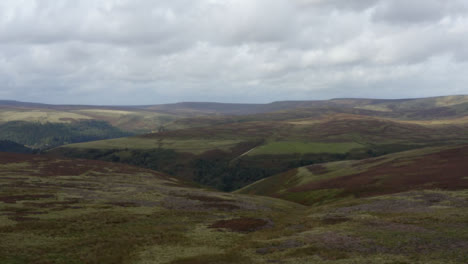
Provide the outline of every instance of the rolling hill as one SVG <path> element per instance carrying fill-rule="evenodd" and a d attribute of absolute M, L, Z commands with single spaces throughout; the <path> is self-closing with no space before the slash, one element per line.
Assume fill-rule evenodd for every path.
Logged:
<path fill-rule="evenodd" d="M 297 209 L 301 206 L 284 201 L 274 199 L 222 193 L 191 187 L 189 184 L 164 174 L 139 168 L 96 161 L 59 159 L 45 157 L 5 153 L 0 153 L 0 233 L 2 238 L 0 242 L 0 263 L 118 263 L 132 259 L 143 261 L 167 260 L 202 255 L 211 255 L 216 258 L 238 260 L 247 258 L 242 256 L 235 257 L 232 253 L 241 236 L 236 233 L 228 234 L 217 231 L 214 226 L 230 228 L 234 231 L 247 233 L 273 224 L 272 220 L 287 211 Z M 157 255 L 166 251 L 178 254 L 162 256 Z M 231 225 L 226 225 L 224 221 L 235 218 Z"/>
<path fill-rule="evenodd" d="M 405 120 L 347 113 L 337 113 L 331 112 L 312 117 L 285 119 L 284 113 L 279 113 L 280 119 L 265 121 L 251 121 L 252 116 L 244 116 L 248 119 L 242 121 L 229 117 L 229 122 L 182 129 L 172 130 L 132 137 L 67 145 L 53 150 L 49 153 L 70 157 L 87 158 L 121 162 L 157 170 L 191 180 L 226 191 L 234 190 L 266 177 L 303 165 L 334 161 L 367 158 L 412 149 L 425 147 L 468 143 L 468 125 L 465 118 L 421 120 Z M 263 116 L 265 118 L 277 115 L 274 113 Z"/>
<path fill-rule="evenodd" d="M 1 124 L 0 125 L 0 139 L 9 140 L 24 145 L 39 149 L 46 149 L 66 144 L 73 143 L 104 139 L 123 137 L 132 135 L 132 133 L 124 132 L 117 128 L 113 127 L 106 122 L 94 120 L 85 120 L 83 121 L 68 123 L 41 123 L 18 121 L 13 121 Z"/>
<path fill-rule="evenodd" d="M 162 126 L 178 118 L 177 116 L 128 106 L 111 106 L 107 107 L 103 106 L 53 105 L 38 104 L 32 103 L 26 103 L 11 101 L 0 101 L 0 124 L 6 122 L 17 121 L 45 123 L 72 123 L 82 121 L 91 120 L 104 121 L 122 130 L 137 133 L 147 133 L 152 131 L 156 131 Z"/>
<path fill-rule="evenodd" d="M 192 184 L 162 173 L 126 165 L 87 160 L 58 159 L 41 155 L 0 153 L 0 263 L 168 263 L 173 264 L 194 263 L 394 263 L 434 264 L 439 263 L 466 263 L 468 256 L 466 251 L 468 236 L 466 225 L 468 195 L 465 189 L 456 188 L 424 190 L 412 185 L 393 194 L 374 193 L 368 196 L 329 202 L 325 205 L 309 207 L 280 199 L 234 193 L 223 193 L 197 187 Z"/>
<path fill-rule="evenodd" d="M 43 134 L 54 136 L 67 134 L 58 128 L 76 126 L 87 122 L 105 124 L 104 134 L 124 130 L 143 134 L 135 136 L 78 143 L 61 146 L 39 155 L 0 153 L 0 263 L 140 263 L 144 264 L 245 263 L 296 263 L 347 264 L 356 263 L 413 264 L 468 263 L 468 209 L 468 96 L 451 96 L 434 98 L 390 100 L 360 99 L 336 99 L 324 101 L 291 101 L 257 104 L 184 103 L 166 105 L 130 106 L 62 106 L 0 101 L 0 126 L 7 128 L 13 124 L 55 128 Z M 42 134 L 31 128 L 10 135 L 31 137 Z M 9 141 L 4 144 L 11 150 L 21 146 Z M 87 133 L 76 129 L 81 137 Z"/>
<path fill-rule="evenodd" d="M 80 105 L 52 105 L 14 101 L 0 100 L 0 122 L 15 121 L 58 122 L 68 122 L 89 119 L 93 119 L 106 121 L 119 128 L 135 132 L 148 132 L 170 124 L 174 121 L 182 118 L 206 116 L 250 116 L 246 119 L 253 121 L 259 121 L 266 118 L 278 118 L 281 114 L 286 115 L 286 119 L 292 119 L 294 114 L 312 117 L 324 112 L 343 112 L 406 119 L 433 119 L 450 118 L 468 115 L 468 95 L 408 99 L 340 99 L 305 101 L 282 101 L 265 104 L 243 104 L 199 102 L 188 102 L 171 104 L 132 106 L 102 106 Z M 243 120 L 247 117 L 243 117 L 236 120 Z M 272 116 L 267 114 L 276 113 Z"/>
<path fill-rule="evenodd" d="M 245 187 L 235 192 L 276 197 L 308 205 L 319 203 L 324 203 L 340 199 L 346 199 L 375 196 L 398 193 L 413 190 L 461 190 L 468 189 L 468 145 L 446 147 L 426 148 L 397 153 L 369 159 L 333 162 L 311 165 L 294 169 L 262 180 Z"/>
<path fill-rule="evenodd" d="M 283 101 L 266 104 L 237 104 L 190 102 L 160 105 L 126 106 L 49 105 L 45 104 L 0 100 L 0 125 L 2 129 L 0 140 L 9 140 L 38 148 L 48 148 L 70 143 L 119 137 L 124 135 L 174 131 L 178 133 L 201 134 L 194 130 L 200 130 L 210 134 L 217 133 L 220 127 L 227 126 L 226 130 L 230 133 L 235 129 L 244 134 L 253 132 L 247 136 L 258 142 L 258 137 L 271 138 L 271 134 L 262 135 L 261 129 L 271 126 L 276 130 L 278 126 L 292 125 L 296 126 L 302 124 L 304 129 L 313 123 L 322 123 L 322 128 L 316 127 L 312 134 L 316 134 L 314 141 L 324 141 L 323 137 L 316 131 L 328 131 L 332 127 L 342 131 L 337 137 L 341 141 L 344 133 L 348 133 L 347 143 L 358 140 L 360 132 L 347 132 L 355 127 L 358 119 L 366 119 L 360 125 L 378 127 L 390 122 L 395 122 L 389 125 L 402 132 L 409 129 L 422 130 L 421 126 L 408 128 L 412 125 L 450 125 L 459 126 L 451 129 L 464 129 L 468 124 L 468 96 L 461 95 L 431 98 L 386 100 L 378 99 L 337 99 L 318 101 Z M 87 124 L 97 124 L 104 121 L 113 127 L 102 130 L 103 125 L 91 128 L 99 132 L 79 139 L 68 130 L 77 130 Z M 28 127 L 43 127 L 50 135 L 30 137 Z M 283 129 L 281 133 L 292 135 L 304 133 L 300 131 L 287 131 Z M 363 142 L 383 141 L 378 138 L 371 139 L 367 138 Z M 429 128 L 415 134 L 432 133 Z M 355 124 L 347 125 L 347 119 L 351 119 Z M 14 129 L 20 125 L 26 127 L 22 130 Z M 448 132 L 457 137 L 450 128 L 446 128 Z M 297 142 L 291 144 L 301 144 L 294 140 L 281 140 Z M 369 129 L 368 133 L 375 133 Z M 406 131 L 413 135 L 413 131 Z M 336 134 L 340 131 L 331 131 Z M 389 141 L 395 141 L 394 137 Z M 260 129 L 254 127 L 259 125 Z"/>

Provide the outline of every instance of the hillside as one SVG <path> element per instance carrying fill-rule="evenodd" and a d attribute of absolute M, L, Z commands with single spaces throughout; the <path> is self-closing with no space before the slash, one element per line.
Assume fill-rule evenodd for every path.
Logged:
<path fill-rule="evenodd" d="M 119 164 L 85 160 L 74 160 L 6 153 L 0 154 L 0 263 L 168 263 L 172 264 L 191 263 L 390 263 L 434 264 L 439 263 L 466 263 L 468 257 L 466 249 L 468 237 L 465 222 L 468 215 L 466 202 L 468 198 L 466 191 L 426 191 L 414 190 L 397 194 L 341 201 L 324 206 L 309 207 L 273 198 L 217 192 L 193 187 L 188 183 L 162 173 Z"/>
<path fill-rule="evenodd" d="M 391 194 L 413 190 L 461 190 L 468 189 L 468 178 L 466 177 L 468 169 L 468 145 L 461 146 L 428 148 L 409 151 L 361 160 L 333 162 L 306 166 L 298 168 L 267 178 L 240 189 L 236 192 L 275 197 L 308 205 L 329 202 L 341 199 L 368 197 Z"/>
<path fill-rule="evenodd" d="M 0 140 L 0 152 L 4 152 L 21 153 L 32 153 L 33 151 L 33 149 L 26 147 L 25 146 L 9 140 Z"/>
<path fill-rule="evenodd" d="M 68 127 L 89 122 L 102 122 L 111 132 L 118 128 L 104 122 L 120 120 L 130 112 L 140 115 L 143 111 L 172 117 L 155 133 L 59 146 L 40 156 L 0 152 L 0 263 L 151 263 L 172 264 L 205 263 L 299 263 L 342 264 L 355 263 L 414 264 L 467 263 L 468 180 L 466 176 L 468 160 L 468 119 L 465 96 L 441 98 L 394 100 L 345 99 L 311 102 L 279 102 L 263 105 L 230 105 L 189 103 L 150 110 L 151 106 L 127 108 L 95 108 L 90 113 L 85 106 L 56 106 L 46 110 L 41 104 L 42 111 L 53 111 L 57 114 L 79 114 L 89 118 L 36 123 L 13 121 L 0 124 L 4 126 L 13 124 Z M 126 124 L 142 127 L 152 119 L 137 118 Z M 110 114 L 114 117 L 105 121 L 98 121 L 97 112 L 102 116 Z M 25 130 L 31 137 L 42 134 L 31 128 Z M 238 190 L 230 193 L 215 191 L 212 187 L 225 191 Z M 52 136 L 56 128 L 43 134 Z M 78 135 L 86 135 L 79 129 Z"/>
<path fill-rule="evenodd" d="M 35 148 L 45 149 L 59 146 L 65 144 L 90 141 L 96 140 L 122 137 L 132 135 L 132 133 L 124 132 L 102 121 L 92 120 L 86 120 L 84 121 L 74 122 L 69 124 L 65 123 L 44 123 L 17 121 L 13 121 L 0 124 L 0 140 L 8 140 L 12 141 Z"/>
<path fill-rule="evenodd" d="M 75 121 L 94 119 L 108 122 L 112 125 L 124 130 L 138 133 L 156 131 L 162 127 L 175 129 L 188 127 L 186 123 L 172 124 L 188 117 L 196 127 L 192 118 L 205 117 L 200 122 L 207 121 L 206 117 L 215 118 L 221 116 L 232 116 L 230 121 L 258 121 L 282 118 L 288 119 L 297 118 L 315 117 L 324 113 L 342 113 L 342 112 L 410 120 L 423 120 L 451 118 L 466 116 L 468 112 L 468 95 L 463 95 L 426 98 L 408 99 L 340 99 L 305 101 L 282 101 L 264 104 L 245 104 L 198 102 L 188 102 L 171 104 L 132 106 L 103 106 L 81 105 L 52 105 L 0 100 L 0 123 L 11 121 L 46 122 L 52 122 L 67 123 Z"/>
<path fill-rule="evenodd" d="M 0 250 L 0 263 L 73 263 L 118 263 L 134 259 L 142 262 L 164 260 L 210 255 L 206 258 L 240 260 L 249 259 L 245 256 L 233 256 L 233 250 L 245 240 L 251 239 L 242 234 L 217 231 L 223 226 L 226 219 L 238 219 L 239 223 L 231 222 L 233 231 L 246 233 L 269 226 L 286 211 L 295 210 L 302 207 L 288 202 L 267 198 L 220 193 L 191 187 L 186 183 L 164 174 L 139 168 L 96 161 L 58 159 L 7 153 L 0 153 Z M 163 252 L 171 252 L 171 255 L 159 256 Z"/>
<path fill-rule="evenodd" d="M 156 131 L 165 125 L 178 118 L 178 116 L 131 107 L 118 107 L 90 106 L 72 106 L 50 105 L 5 101 L 0 101 L 0 124 L 5 122 L 18 121 L 38 123 L 63 123 L 67 124 L 89 120 L 94 120 L 107 122 L 113 126 L 125 131 L 136 133 L 147 133 L 152 131 Z"/>
<path fill-rule="evenodd" d="M 424 111 L 430 109 L 449 109 L 456 105 L 468 103 L 468 95 L 457 95 L 453 96 L 447 96 L 426 98 L 404 99 L 369 99 L 351 98 L 324 100 L 296 101 L 281 101 L 264 104 L 235 104 L 221 103 L 199 102 L 188 102 L 172 104 L 148 106 L 142 107 L 147 109 L 176 113 L 187 112 L 209 114 L 234 115 L 248 115 L 299 109 L 331 107 L 344 107 L 349 108 L 364 109 L 382 112 L 393 112 L 400 113 L 404 111 Z"/>
<path fill-rule="evenodd" d="M 63 155 L 70 157 L 87 158 L 121 162 L 153 169 L 161 171 L 223 190 L 230 191 L 244 186 L 266 177 L 304 165 L 334 161 L 367 158 L 405 150 L 433 146 L 468 143 L 468 119 L 464 118 L 423 120 L 404 120 L 346 113 L 330 113 L 310 118 L 296 118 L 265 121 L 234 121 L 190 128 L 159 132 L 140 136 L 67 145 L 50 152 L 56 155 Z"/>

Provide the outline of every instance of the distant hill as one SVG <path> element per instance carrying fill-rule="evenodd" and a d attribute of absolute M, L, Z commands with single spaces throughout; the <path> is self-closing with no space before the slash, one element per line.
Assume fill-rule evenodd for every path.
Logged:
<path fill-rule="evenodd" d="M 281 101 L 264 104 L 247 104 L 200 102 L 186 102 L 171 104 L 131 106 L 102 106 L 80 105 L 53 105 L 0 100 L 0 124 L 12 121 L 18 121 L 48 123 L 69 123 L 87 120 L 95 120 L 104 121 L 124 131 L 140 134 L 168 130 L 175 130 L 179 129 L 249 121 L 274 121 L 305 118 L 319 118 L 326 115 L 343 113 L 403 120 L 419 120 L 450 119 L 468 116 L 468 95 L 463 95 L 413 99 L 359 99 L 348 98 L 325 100 L 301 101 Z"/>
<path fill-rule="evenodd" d="M 128 136 L 133 134 L 126 132 L 124 132 L 102 121 L 92 120 L 86 120 L 69 124 L 61 123 L 38 123 L 18 121 L 14 121 L 0 124 L 0 140 L 8 140 L 20 143 L 28 146 L 32 146 L 36 148 L 47 148 L 54 147 L 65 144 L 112 138 Z"/>
<path fill-rule="evenodd" d="M 358 108 L 378 111 L 421 110 L 425 110 L 433 108 L 451 107 L 461 104 L 468 103 L 468 95 L 454 95 L 450 96 L 446 96 L 423 98 L 401 99 L 377 99 L 355 98 L 341 98 L 326 100 L 281 101 L 263 104 L 224 103 L 208 102 L 183 102 L 170 104 L 148 105 L 122 106 L 76 105 L 51 105 L 47 104 L 23 102 L 8 100 L 0 100 L 0 108 L 10 107 L 25 108 L 65 110 L 99 109 L 102 110 L 125 110 L 130 111 L 141 110 L 161 112 L 176 114 L 205 115 L 215 114 L 226 115 L 243 115 L 273 112 L 303 108 L 326 107 L 345 107 Z"/>
<path fill-rule="evenodd" d="M 51 105 L 10 101 L 0 101 L 0 124 L 13 121 L 17 121 L 47 123 L 63 123 L 68 124 L 88 120 L 104 121 L 122 130 L 137 133 L 147 133 L 152 131 L 156 131 L 161 127 L 180 117 L 179 116 L 150 110 L 141 109 L 129 106 L 125 107 L 114 106 L 110 107 L 100 106 L 59 105 Z"/>

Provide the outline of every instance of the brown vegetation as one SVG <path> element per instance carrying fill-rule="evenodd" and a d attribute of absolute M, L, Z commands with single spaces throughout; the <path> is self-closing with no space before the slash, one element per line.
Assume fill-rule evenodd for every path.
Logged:
<path fill-rule="evenodd" d="M 266 227 L 269 223 L 269 221 L 263 219 L 249 218 L 239 218 L 235 219 L 225 220 L 220 220 L 216 222 L 209 226 L 211 228 L 222 228 L 227 229 L 234 232 L 253 232 L 261 229 Z"/>
<path fill-rule="evenodd" d="M 467 177 L 468 167 L 468 145 L 460 148 L 445 150 L 439 152 L 421 156 L 412 160 L 395 160 L 391 162 L 387 162 L 369 169 L 364 172 L 336 178 L 320 180 L 298 187 L 291 189 L 291 191 L 296 192 L 325 189 L 344 189 L 344 195 L 350 194 L 361 197 L 371 196 L 401 192 L 418 189 L 437 189 L 458 190 L 468 188 L 468 181 Z M 403 163 L 398 164 L 399 161 Z"/>

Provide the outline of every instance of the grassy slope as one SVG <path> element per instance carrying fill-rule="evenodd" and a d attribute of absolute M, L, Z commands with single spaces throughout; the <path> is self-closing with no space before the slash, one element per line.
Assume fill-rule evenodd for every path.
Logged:
<path fill-rule="evenodd" d="M 67 123 L 85 120 L 100 120 L 108 122 L 112 125 L 126 131 L 139 132 L 146 132 L 157 131 L 162 125 L 163 127 L 179 117 L 174 115 L 137 109 L 97 109 L 93 108 L 71 109 L 55 109 L 33 108 L 0 108 L 0 123 L 12 121 L 41 122 L 39 123 Z"/>
<path fill-rule="evenodd" d="M 154 169 L 185 178 L 195 180 L 201 183 L 227 191 L 242 187 L 255 181 L 302 165 L 348 159 L 361 159 L 410 149 L 451 144 L 461 144 L 468 143 L 467 127 L 464 123 L 426 124 L 351 114 L 330 114 L 316 118 L 289 119 L 277 121 L 254 121 L 236 122 L 150 134 L 137 137 L 92 142 L 64 146 L 51 152 L 70 157 L 88 158 L 123 162 Z"/>
<path fill-rule="evenodd" d="M 166 126 L 179 118 L 179 116 L 171 114 L 135 109 L 117 110 L 119 109 L 81 109 L 76 111 L 76 112 L 98 120 L 104 120 L 117 127 L 127 131 L 132 131 L 142 133 L 156 131 L 162 126 Z"/>
<path fill-rule="evenodd" d="M 228 139 L 224 140 L 196 139 L 165 139 L 153 138 L 131 137 L 126 138 L 122 138 L 107 140 L 95 141 L 83 143 L 71 144 L 64 146 L 64 148 L 91 149 L 98 149 L 102 150 L 111 149 L 136 149 L 141 150 L 162 148 L 167 149 L 171 149 L 176 151 L 193 153 L 194 154 L 200 154 L 206 151 L 216 149 L 223 150 L 227 150 L 232 147 L 241 142 L 241 140 Z"/>
<path fill-rule="evenodd" d="M 70 122 L 70 120 L 86 120 L 91 119 L 91 117 L 84 115 L 71 112 L 67 112 L 51 110 L 35 110 L 13 109 L 2 109 L 0 112 L 0 122 L 18 121 L 37 122 L 45 123 L 46 122 L 55 122 L 59 123 L 66 122 Z"/>
<path fill-rule="evenodd" d="M 468 188 L 468 179 L 465 174 L 468 169 L 468 145 L 457 147 L 444 147 L 421 149 L 398 153 L 370 159 L 351 161 L 343 161 L 313 165 L 291 170 L 260 181 L 243 188 L 237 192 L 277 197 L 305 204 L 323 203 L 350 197 L 365 197 L 406 191 L 416 189 L 448 189 L 455 190 Z"/>
<path fill-rule="evenodd" d="M 0 263 L 11 263 L 206 263 L 393 263 L 466 263 L 468 257 L 466 249 L 468 237 L 466 225 L 468 192 L 464 191 L 417 191 L 337 202 L 310 208 L 281 200 L 264 197 L 216 192 L 190 187 L 185 183 L 163 174 L 138 168 L 95 161 L 56 159 L 45 157 L 0 153 Z"/>
<path fill-rule="evenodd" d="M 290 154 L 325 153 L 346 153 L 353 149 L 358 149 L 363 147 L 363 145 L 356 143 L 352 142 L 346 143 L 316 143 L 312 142 L 290 141 L 278 141 L 276 142 L 271 142 L 264 145 L 258 147 L 249 152 L 248 155 L 267 155 L 286 154 Z"/>
<path fill-rule="evenodd" d="M 285 201 L 267 198 L 228 194 L 193 188 L 176 179 L 160 173 L 133 167 L 95 161 L 57 159 L 53 159 L 42 156 L 31 156 L 7 153 L 0 153 L 0 235 L 0 263 L 161 263 L 180 258 L 206 254 L 219 259 L 244 259 L 243 256 L 231 256 L 236 247 L 242 244 L 246 236 L 235 233 L 224 233 L 208 227 L 222 219 L 239 218 L 244 221 L 232 227 L 247 231 L 280 219 L 285 212 L 302 207 Z"/>
<path fill-rule="evenodd" d="M 52 105 L 25 103 L 0 100 L 0 122 L 15 121 L 56 122 L 68 122 L 87 119 L 95 119 L 107 121 L 119 128 L 135 132 L 146 132 L 156 130 L 162 126 L 172 129 L 203 126 L 218 123 L 245 121 L 282 120 L 297 118 L 317 117 L 329 113 L 351 113 L 374 116 L 395 118 L 409 120 L 415 120 L 448 119 L 466 116 L 468 112 L 468 96 L 462 95 L 416 99 L 385 100 L 367 99 L 337 99 L 325 101 L 286 101 L 267 104 L 231 104 L 209 103 L 186 103 L 146 106 L 106 106 Z M 245 115 L 242 117 L 216 118 L 223 115 Z M 193 121 L 198 116 L 205 116 L 199 120 Z M 178 120 L 185 117 L 191 117 L 183 121 Z"/>
<path fill-rule="evenodd" d="M 331 153 L 338 152 L 346 152 L 354 148 L 359 148 L 363 145 L 376 145 L 393 144 L 424 145 L 468 142 L 468 137 L 465 132 L 467 128 L 466 118 L 459 118 L 452 120 L 415 121 L 403 121 L 359 115 L 343 114 L 331 114 L 319 118 L 291 119 L 276 121 L 262 121 L 236 122 L 219 125 L 218 124 L 201 127 L 190 128 L 145 135 L 137 138 L 133 138 L 128 140 L 142 142 L 148 139 L 149 146 L 154 145 L 150 142 L 161 140 L 170 142 L 191 140 L 192 141 L 200 141 L 200 148 L 206 149 L 206 141 L 220 142 L 232 140 L 243 141 L 263 139 L 268 146 L 262 148 L 264 152 L 270 152 L 268 148 L 274 148 L 274 154 L 290 154 L 296 146 L 297 153 L 308 152 L 308 148 L 313 152 L 320 152 L 329 149 Z M 82 146 L 88 148 L 125 148 L 129 147 L 126 140 L 113 140 L 108 142 L 90 142 Z M 298 146 L 302 143 L 315 143 L 334 143 L 330 145 L 322 145 Z M 136 143 L 133 148 L 147 148 L 147 146 Z M 184 152 L 183 148 L 177 147 L 176 150 Z M 83 147 L 79 145 L 70 145 L 69 147 Z M 217 145 L 213 143 L 212 149 L 216 149 Z M 276 142 L 290 142 L 291 144 Z M 319 150 L 312 150 L 315 146 Z M 193 148 L 192 144 L 189 148 Z"/>
<path fill-rule="evenodd" d="M 10 140 L 18 143 L 37 148 L 48 148 L 70 143 L 75 142 L 84 142 L 94 140 L 105 139 L 129 136 L 131 133 L 122 131 L 118 128 L 114 127 L 103 121 L 91 120 L 82 120 L 84 121 L 74 122 L 69 124 L 59 123 L 35 123 L 20 121 L 14 121 L 0 124 L 0 139 Z"/>

